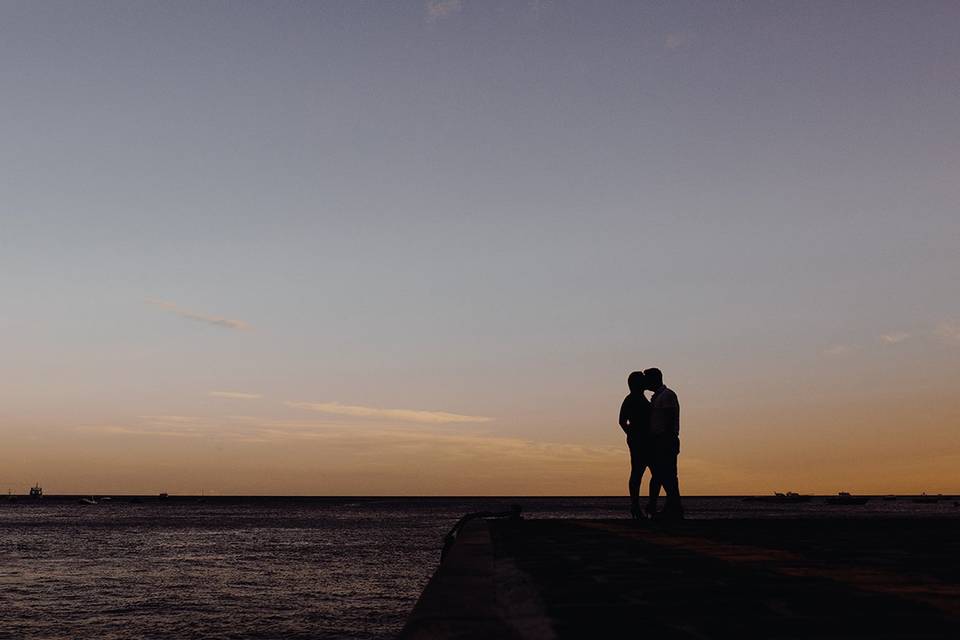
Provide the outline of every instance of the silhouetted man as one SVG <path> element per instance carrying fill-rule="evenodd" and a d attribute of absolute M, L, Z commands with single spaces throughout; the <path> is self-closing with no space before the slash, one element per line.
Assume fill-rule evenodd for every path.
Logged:
<path fill-rule="evenodd" d="M 662 373 L 658 368 L 651 368 L 643 372 L 646 389 L 653 392 L 650 402 L 650 436 L 653 456 L 652 461 L 653 482 L 663 486 L 666 493 L 666 505 L 660 515 L 667 518 L 683 518 L 683 512 L 681 504 L 678 478 L 677 459 L 680 449 L 679 435 L 680 423 L 680 407 L 676 393 L 664 385 Z M 651 490 L 651 502 L 655 505 L 656 497 Z"/>
<path fill-rule="evenodd" d="M 653 449 L 649 431 L 650 421 L 650 404 L 644 394 L 646 386 L 643 372 L 635 371 L 628 376 L 628 385 L 630 392 L 625 398 L 620 408 L 619 423 L 626 435 L 630 455 L 631 471 L 628 483 L 631 505 L 631 516 L 636 519 L 644 518 L 639 503 L 639 494 L 644 470 L 650 467 L 652 477 Z M 651 516 L 655 509 L 655 496 L 659 494 L 659 485 L 657 485 L 655 494 L 651 478 L 650 501 L 648 505 L 648 512 Z"/>

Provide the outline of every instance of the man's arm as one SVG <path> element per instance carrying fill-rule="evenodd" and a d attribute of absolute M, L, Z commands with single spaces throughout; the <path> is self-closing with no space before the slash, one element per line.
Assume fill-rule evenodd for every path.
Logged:
<path fill-rule="evenodd" d="M 652 421 L 653 433 L 656 435 L 668 435 L 679 436 L 679 403 L 676 395 L 672 390 L 666 389 L 657 395 L 652 403 Z"/>
<path fill-rule="evenodd" d="M 680 408 L 678 399 L 674 391 L 670 390 L 669 393 L 664 393 L 664 422 L 668 432 L 675 436 L 679 436 L 680 422 Z"/>

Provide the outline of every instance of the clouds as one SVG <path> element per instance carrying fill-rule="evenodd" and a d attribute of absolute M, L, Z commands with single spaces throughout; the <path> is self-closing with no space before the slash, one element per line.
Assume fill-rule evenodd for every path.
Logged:
<path fill-rule="evenodd" d="M 902 343 L 911 337 L 911 333 L 900 331 L 896 331 L 887 333 L 880 336 L 880 341 L 885 344 L 890 345 Z"/>
<path fill-rule="evenodd" d="M 947 321 L 939 323 L 936 330 L 937 335 L 947 344 L 953 346 L 960 347 L 960 322 L 954 321 Z"/>
<path fill-rule="evenodd" d="M 830 357 L 842 357 L 847 356 L 857 351 L 858 347 L 852 345 L 842 344 L 836 344 L 827 348 L 822 351 L 823 355 Z"/>
<path fill-rule="evenodd" d="M 431 22 L 446 18 L 462 11 L 463 7 L 463 0 L 427 0 L 425 4 L 425 9 L 426 19 Z"/>
<path fill-rule="evenodd" d="M 381 428 L 357 429 L 351 426 L 286 422 L 265 422 L 257 425 L 257 434 L 266 441 L 311 441 L 321 443 L 328 449 L 341 449 L 350 454 L 360 456 L 370 454 L 379 457 L 389 453 L 389 457 L 399 457 L 405 452 L 443 453 L 442 458 L 448 461 L 457 458 L 495 458 L 501 461 L 516 459 L 571 463 L 605 462 L 615 457 L 622 460 L 624 451 L 618 447 L 537 441 L 516 437 L 476 433 L 444 432 L 423 427 L 413 427 L 401 429 L 387 429 Z"/>
<path fill-rule="evenodd" d="M 119 423 L 84 425 L 81 431 L 119 436 L 146 436 L 180 438 L 202 438 L 243 443 L 280 443 L 300 440 L 321 441 L 330 444 L 362 443 L 371 440 L 392 442 L 399 446 L 424 446 L 439 439 L 449 443 L 450 433 L 435 428 L 450 424 L 475 425 L 490 422 L 493 418 L 436 411 L 401 409 L 384 409 L 333 402 L 321 403 L 287 402 L 282 404 L 290 408 L 326 414 L 332 417 L 307 420 L 260 416 L 228 415 L 145 415 Z M 248 401 L 262 398 L 262 394 L 234 391 L 209 391 L 207 396 L 229 400 Z M 488 442 L 488 435 L 458 431 L 455 436 L 480 444 Z"/>
<path fill-rule="evenodd" d="M 676 50 L 684 48 L 691 44 L 695 39 L 695 32 L 688 30 L 682 31 L 668 33 L 664 38 L 664 47 L 668 50 Z"/>
<path fill-rule="evenodd" d="M 899 345 L 906 342 L 914 337 L 912 333 L 900 330 L 892 330 L 878 335 L 876 341 L 885 346 L 890 346 Z M 846 357 L 864 349 L 863 344 L 835 344 L 826 348 L 821 351 L 822 355 L 829 357 Z M 957 337 L 957 344 L 960 344 L 960 325 L 955 327 Z"/>
<path fill-rule="evenodd" d="M 184 309 L 173 303 L 155 299 L 147 299 L 145 303 L 165 309 L 181 317 L 191 320 L 227 329 L 243 331 L 250 330 L 252 327 L 247 323 L 241 320 L 231 319 L 213 315 L 203 314 Z"/>
<path fill-rule="evenodd" d="M 167 438 L 197 438 L 207 435 L 199 419 L 180 416 L 142 416 L 138 424 L 130 425 L 100 424 L 77 427 L 79 431 L 104 434 L 115 436 L 151 436 Z"/>
<path fill-rule="evenodd" d="M 333 422 L 176 416 L 154 416 L 133 420 L 130 426 L 98 425 L 77 428 L 92 437 L 120 439 L 126 452 L 178 451 L 178 456 L 189 457 L 216 447 L 224 453 L 208 463 L 212 465 L 226 465 L 231 471 L 205 483 L 229 491 L 233 476 L 256 477 L 257 490 L 262 491 L 264 469 L 274 469 L 287 483 L 295 469 L 310 486 L 309 493 L 332 491 L 383 494 L 449 494 L 582 493 L 586 486 L 605 494 L 619 489 L 628 463 L 625 447 L 542 441 L 515 436 L 444 430 L 422 424 L 399 428 Z M 237 473 L 237 465 L 253 465 L 254 475 Z"/>
<path fill-rule="evenodd" d="M 213 417 L 207 416 L 159 415 L 145 415 L 121 424 L 100 424 L 84 425 L 77 428 L 78 431 L 119 436 L 213 439 L 239 442 L 266 441 L 259 433 L 264 429 L 263 422 L 256 419 L 239 416 Z"/>
<path fill-rule="evenodd" d="M 283 444 L 310 443 L 322 444 L 326 452 L 339 451 L 341 456 L 400 459 L 406 454 L 442 454 L 443 460 L 468 459 L 487 459 L 548 462 L 563 464 L 602 464 L 616 459 L 622 462 L 623 450 L 619 447 L 536 441 L 517 437 L 471 432 L 452 432 L 433 429 L 428 426 L 413 426 L 402 428 L 388 428 L 370 425 L 367 429 L 341 422 L 282 420 L 246 417 L 156 416 L 142 416 L 129 424 L 100 424 L 77 427 L 79 431 L 119 436 L 150 436 L 174 438 L 204 438 L 243 443 Z"/>
<path fill-rule="evenodd" d="M 424 424 L 479 423 L 491 422 L 492 418 L 481 416 L 472 416 L 439 411 L 400 409 L 384 409 L 355 405 L 343 405 L 337 402 L 316 403 L 304 402 L 286 402 L 287 406 L 326 414 L 367 418 L 378 418 Z"/>
<path fill-rule="evenodd" d="M 231 399 L 258 399 L 263 398 L 261 394 L 230 391 L 211 391 L 206 395 L 213 397 Z"/>
<path fill-rule="evenodd" d="M 879 343 L 883 347 L 893 347 L 909 342 L 929 346 L 937 342 L 952 347 L 960 347 L 960 321 L 950 319 L 942 321 L 932 327 L 928 326 L 926 329 L 913 332 L 902 330 L 892 330 L 878 335 L 875 339 L 875 343 Z M 850 356 L 858 352 L 869 351 L 867 342 L 859 343 L 839 343 L 823 348 L 820 352 L 824 357 L 838 358 Z"/>

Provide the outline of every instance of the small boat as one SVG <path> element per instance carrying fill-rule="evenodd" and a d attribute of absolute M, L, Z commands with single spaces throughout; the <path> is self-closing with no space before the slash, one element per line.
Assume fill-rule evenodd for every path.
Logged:
<path fill-rule="evenodd" d="M 923 503 L 927 504 L 939 502 L 942 496 L 938 495 L 934 496 L 923 493 L 921 495 L 916 497 L 912 498 L 912 502 L 917 503 Z"/>
<path fill-rule="evenodd" d="M 865 504 L 869 501 L 869 497 L 863 496 L 854 496 L 847 492 L 839 492 L 837 496 L 827 497 L 826 502 L 827 504 L 836 505 L 861 505 Z"/>
<path fill-rule="evenodd" d="M 41 498 L 43 495 L 43 490 L 41 486 L 37 483 L 32 487 L 30 488 L 29 495 L 30 498 Z"/>
<path fill-rule="evenodd" d="M 158 497 L 159 500 L 166 500 L 170 497 L 169 496 L 167 492 L 161 492 Z"/>
<path fill-rule="evenodd" d="M 743 499 L 748 502 L 757 502 L 783 504 L 789 504 L 807 502 L 812 499 L 812 495 L 804 495 L 793 492 L 789 492 L 783 493 L 777 492 L 770 496 L 749 496 Z"/>
<path fill-rule="evenodd" d="M 79 505 L 80 504 L 87 505 L 94 505 L 98 504 L 96 500 L 92 497 L 83 497 L 78 500 Z"/>
<path fill-rule="evenodd" d="M 895 501 L 897 500 L 897 496 L 895 495 L 887 495 L 882 498 L 883 501 Z"/>

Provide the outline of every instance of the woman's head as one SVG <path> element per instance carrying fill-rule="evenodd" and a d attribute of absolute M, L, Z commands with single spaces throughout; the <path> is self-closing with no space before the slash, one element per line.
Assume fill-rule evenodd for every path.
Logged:
<path fill-rule="evenodd" d="M 642 393 L 645 388 L 645 377 L 643 372 L 639 371 L 634 371 L 628 375 L 628 386 L 632 394 L 633 393 Z"/>

